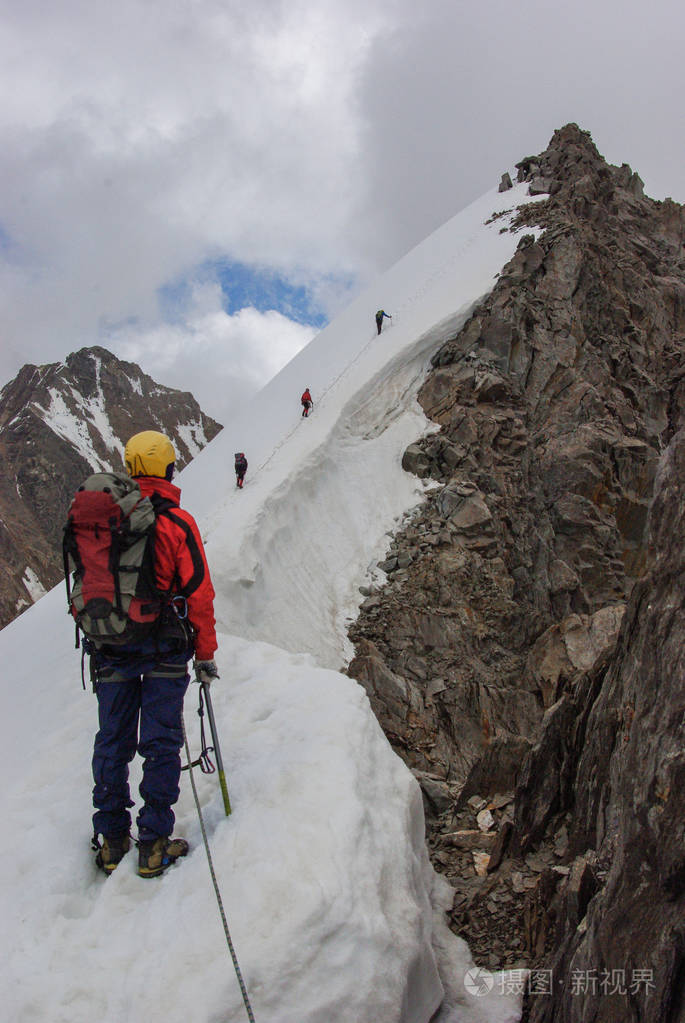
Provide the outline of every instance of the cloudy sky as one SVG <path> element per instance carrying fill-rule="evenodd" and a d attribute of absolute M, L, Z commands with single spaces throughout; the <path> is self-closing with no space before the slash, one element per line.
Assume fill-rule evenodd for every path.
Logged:
<path fill-rule="evenodd" d="M 467 203 L 489 189 L 519 158 L 545 149 L 554 129 L 572 120 L 591 132 L 600 152 L 612 163 L 628 162 L 643 177 L 648 195 L 685 202 L 683 113 L 685 6 L 678 0 L 584 0 L 558 5 L 531 0 L 278 0 L 0 0 L 0 385 L 26 362 L 55 362 L 81 346 L 98 343 L 137 363 L 162 383 L 193 390 L 205 409 L 221 420 L 226 405 L 265 382 L 359 289 Z"/>

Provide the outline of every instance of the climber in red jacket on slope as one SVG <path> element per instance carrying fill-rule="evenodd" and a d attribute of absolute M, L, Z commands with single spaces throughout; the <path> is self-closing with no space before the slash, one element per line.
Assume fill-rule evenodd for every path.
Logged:
<path fill-rule="evenodd" d="M 313 407 L 313 403 L 309 388 L 306 388 L 302 395 L 301 399 L 301 403 L 303 407 L 302 416 L 307 417 L 311 408 Z"/>

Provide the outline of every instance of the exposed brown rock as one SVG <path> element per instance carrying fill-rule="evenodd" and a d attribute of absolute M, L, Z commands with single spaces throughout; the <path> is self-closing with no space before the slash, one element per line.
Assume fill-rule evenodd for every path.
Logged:
<path fill-rule="evenodd" d="M 561 1019 L 574 1023 L 593 1018 L 604 1023 L 656 1020 L 681 1021 L 685 1016 L 685 753 L 683 741 L 685 697 L 685 430 L 673 438 L 660 464 L 650 519 L 650 558 L 648 574 L 635 586 L 627 607 L 614 658 L 588 675 L 563 714 L 544 728 L 539 745 L 531 755 L 517 793 L 516 822 L 525 846 L 534 847 L 541 837 L 550 800 L 541 796 L 539 780 L 544 771 L 556 792 L 555 812 L 570 812 L 568 834 L 569 848 L 579 856 L 560 892 L 561 905 L 555 911 L 557 936 L 544 964 L 557 978 L 556 996 L 547 1006 L 531 998 L 530 1019 L 536 1021 Z M 631 996 L 606 997 L 598 987 L 572 996 L 566 988 L 572 971 L 625 971 L 627 987 L 638 970 L 646 979 Z M 552 745 L 565 750 L 564 756 L 552 762 L 545 750 Z M 583 864 L 597 862 L 588 874 Z"/>
<path fill-rule="evenodd" d="M 591 616 L 573 614 L 547 629 L 534 643 L 528 656 L 527 667 L 542 693 L 544 705 L 548 707 L 558 698 L 566 683 L 570 683 L 579 672 L 589 671 L 604 663 L 614 649 L 624 611 L 624 605 L 620 604 L 600 609 Z"/>
<path fill-rule="evenodd" d="M 612 168 L 601 158 L 587 133 L 570 124 L 555 134 L 546 152 L 518 163 L 518 179 L 549 198 L 521 210 L 515 227 L 529 229 L 489 295 L 458 333 L 438 350 L 418 400 L 442 430 L 411 445 L 404 466 L 443 485 L 392 540 L 388 584 L 374 593 L 350 631 L 357 653 L 348 670 L 365 685 L 390 742 L 411 766 L 439 777 L 459 793 L 452 816 L 429 807 L 429 845 L 434 862 L 456 887 L 453 921 L 482 965 L 552 964 L 557 988 L 527 1007 L 535 1020 L 685 1020 L 685 974 L 682 707 L 684 441 L 674 440 L 664 463 L 659 456 L 685 422 L 685 212 L 678 204 L 644 198 L 641 180 L 627 165 Z M 654 970 L 654 989 L 625 997 L 571 997 L 573 968 L 640 968 Z M 471 796 L 487 797 L 504 785 L 516 786 L 516 820 L 499 816 L 494 847 L 473 850 L 450 843 L 446 835 L 476 829 Z"/>

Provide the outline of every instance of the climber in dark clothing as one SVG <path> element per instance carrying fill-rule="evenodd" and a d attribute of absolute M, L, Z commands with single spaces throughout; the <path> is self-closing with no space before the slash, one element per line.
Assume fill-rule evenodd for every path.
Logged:
<path fill-rule="evenodd" d="M 243 487 L 244 478 L 248 467 L 248 462 L 244 453 L 240 452 L 235 453 L 235 461 L 234 465 L 236 477 L 236 484 L 239 489 Z"/>
<path fill-rule="evenodd" d="M 384 318 L 392 318 L 391 315 L 386 313 L 383 309 L 379 309 L 376 313 L 375 318 L 377 329 L 377 333 L 380 335 L 382 328 Z"/>

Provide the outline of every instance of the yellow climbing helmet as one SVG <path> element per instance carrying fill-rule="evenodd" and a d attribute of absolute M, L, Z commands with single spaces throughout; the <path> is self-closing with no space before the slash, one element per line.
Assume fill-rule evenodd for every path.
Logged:
<path fill-rule="evenodd" d="M 171 479 L 174 464 L 176 460 L 176 453 L 170 440 L 162 433 L 155 431 L 144 431 L 131 437 L 125 447 L 124 460 L 127 471 L 131 477 L 150 476 Z"/>

